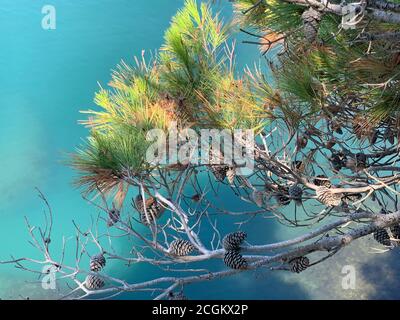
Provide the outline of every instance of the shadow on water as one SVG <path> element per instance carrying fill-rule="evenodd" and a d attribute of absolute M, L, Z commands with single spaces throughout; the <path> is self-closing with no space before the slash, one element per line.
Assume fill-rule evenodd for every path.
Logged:
<path fill-rule="evenodd" d="M 198 299 L 202 300 L 207 299 L 245 299 L 263 300 L 286 299 L 308 299 L 309 297 L 306 291 L 298 283 L 289 283 L 282 281 L 278 273 L 254 271 L 256 272 L 247 272 L 226 278 L 188 284 L 184 288 L 185 295 L 190 299 Z M 140 267 L 135 267 L 130 270 L 132 271 L 127 277 L 127 281 L 131 283 L 144 281 L 164 276 L 168 273 L 154 267 L 144 266 Z M 157 297 L 157 292 L 152 295 L 148 293 L 137 293 L 121 295 L 118 299 L 147 299 Z M 219 270 L 227 270 L 220 261 L 213 261 L 215 262 L 204 264 L 200 264 L 190 267 L 195 268 L 206 267 L 213 271 L 217 265 Z M 183 273 L 169 272 L 168 276 L 186 276 L 193 275 L 193 273 L 187 272 Z M 173 266 L 176 268 L 184 268 L 184 266 Z"/>
<path fill-rule="evenodd" d="M 308 299 L 308 294 L 301 286 L 295 283 L 284 283 L 277 274 L 267 273 L 260 275 L 260 272 L 247 272 L 245 273 L 228 279 L 218 280 L 210 287 L 210 283 L 204 282 L 206 283 L 193 284 L 187 291 L 188 296 L 194 299 L 221 299 L 222 296 L 225 299 L 245 299 L 264 300 L 287 299 Z"/>
<path fill-rule="evenodd" d="M 185 286 L 184 293 L 191 299 L 311 299 L 400 299 L 399 291 L 400 281 L 397 272 L 399 265 L 399 250 L 394 250 L 381 254 L 372 254 L 373 249 L 379 247 L 371 237 L 366 238 L 358 240 L 346 247 L 330 259 L 307 270 L 300 274 L 293 274 L 289 272 L 260 270 L 245 273 L 223 279 L 194 283 Z M 144 281 L 167 275 L 182 276 L 188 276 L 194 274 L 190 272 L 166 272 L 157 267 L 140 264 L 124 270 L 124 275 L 128 282 L 132 283 Z M 263 232 L 265 241 L 273 241 L 274 225 L 269 219 L 267 224 L 257 223 L 252 223 L 250 228 L 243 227 L 249 234 L 249 242 L 252 242 L 252 234 Z M 356 285 L 354 289 L 344 289 L 342 283 L 346 275 L 343 271 L 344 266 L 354 266 L 356 273 Z M 205 268 L 216 271 L 227 270 L 220 259 L 191 265 L 190 268 Z M 147 292 L 128 294 L 118 297 L 122 299 L 145 299 L 154 298 L 158 293 L 151 295 Z M 187 265 L 173 265 L 170 269 L 184 269 L 190 267 Z"/>
<path fill-rule="evenodd" d="M 400 267 L 400 252 L 398 247 L 389 252 L 382 254 L 375 259 L 364 264 L 361 269 L 362 274 L 369 279 L 370 282 L 374 284 L 374 291 L 369 295 L 368 299 L 400 299 L 400 277 L 398 271 Z"/>
<path fill-rule="evenodd" d="M 283 281 L 280 272 L 273 272 L 266 270 L 255 270 L 257 271 L 246 272 L 226 278 L 188 284 L 184 289 L 184 293 L 191 299 L 305 299 L 309 298 L 307 292 L 298 284 Z M 240 229 L 247 232 L 248 236 L 247 241 L 251 244 L 257 244 L 276 241 L 274 230 L 277 222 L 273 219 L 266 219 L 260 216 L 249 215 L 233 216 L 210 210 L 210 217 L 218 222 L 218 229 L 223 231 L 221 238 L 227 233 Z M 130 284 L 149 280 L 167 275 L 184 277 L 199 274 L 193 272 L 183 271 L 167 271 L 157 267 L 144 264 L 137 264 L 123 271 L 123 266 L 117 267 L 120 277 L 124 277 Z M 259 209 L 235 198 L 229 188 L 225 187 L 219 189 L 214 200 L 226 210 L 231 210 L 236 212 L 245 211 L 254 211 Z M 221 259 L 213 260 L 189 265 L 181 264 L 170 265 L 170 269 L 203 269 L 215 271 L 228 270 Z M 152 295 L 148 292 L 121 295 L 118 299 L 140 299 L 157 297 L 157 292 Z M 212 231 L 202 232 L 202 240 L 207 247 L 211 248 Z M 170 213 L 166 212 L 163 219 L 167 219 Z M 210 192 L 209 198 L 213 197 Z M 145 227 L 142 232 L 146 232 Z"/>

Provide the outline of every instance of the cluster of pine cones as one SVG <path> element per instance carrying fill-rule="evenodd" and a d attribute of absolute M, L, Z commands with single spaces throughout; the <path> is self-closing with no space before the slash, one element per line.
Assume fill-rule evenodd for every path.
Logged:
<path fill-rule="evenodd" d="M 97 290 L 103 287 L 104 287 L 105 283 L 103 279 L 96 275 L 92 275 L 92 274 L 87 276 L 85 282 L 85 286 L 90 290 Z M 106 264 L 106 260 L 103 254 L 104 253 L 101 253 L 92 257 L 91 256 L 90 265 L 90 271 L 94 272 L 98 272 L 102 270 L 105 266 Z"/>
<path fill-rule="evenodd" d="M 225 265 L 233 269 L 247 269 L 248 264 L 245 258 L 241 255 L 240 251 L 240 247 L 247 237 L 246 233 L 241 231 L 237 231 L 226 235 L 223 239 L 223 246 L 226 251 L 224 257 L 223 262 L 224 260 Z"/>
<path fill-rule="evenodd" d="M 140 220 L 143 225 L 149 226 L 154 223 L 155 220 L 159 219 L 164 211 L 164 207 L 158 202 L 156 198 L 152 197 L 147 198 L 143 201 L 142 197 L 139 193 L 132 202 L 132 206 L 139 212 L 140 216 Z"/>

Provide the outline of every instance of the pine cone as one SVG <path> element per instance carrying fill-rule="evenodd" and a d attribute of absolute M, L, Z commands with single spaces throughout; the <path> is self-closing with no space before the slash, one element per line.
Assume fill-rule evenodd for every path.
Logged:
<path fill-rule="evenodd" d="M 316 192 L 317 200 L 324 204 L 324 205 L 333 207 L 335 206 L 339 206 L 341 203 L 342 194 L 338 193 L 332 193 L 332 191 L 328 188 L 324 186 L 320 187 L 316 190 Z"/>
<path fill-rule="evenodd" d="M 233 269 L 247 269 L 248 265 L 247 261 L 246 260 L 239 252 L 235 251 L 226 251 L 225 255 L 223 260 L 225 265 Z"/>
<path fill-rule="evenodd" d="M 99 254 L 94 256 L 93 256 L 90 261 L 90 270 L 94 272 L 98 272 L 102 270 L 105 266 L 106 264 L 106 260 L 103 254 Z"/>
<path fill-rule="evenodd" d="M 300 256 L 302 257 L 297 257 L 289 261 L 290 270 L 295 273 L 299 273 L 305 270 L 309 267 L 310 262 L 308 258 L 306 257 Z"/>
<path fill-rule="evenodd" d="M 302 195 L 303 193 L 303 189 L 298 185 L 293 185 L 289 187 L 288 192 L 290 198 L 297 200 L 301 200 Z"/>
<path fill-rule="evenodd" d="M 140 220 L 144 225 L 148 226 L 151 224 L 153 224 L 154 220 L 160 218 L 163 212 L 164 212 L 164 208 L 161 205 L 154 197 L 150 197 L 145 200 L 143 203 L 143 199 L 141 195 L 138 195 L 135 199 L 133 204 L 132 205 L 137 209 L 140 214 Z M 146 206 L 146 210 L 144 209 Z"/>
<path fill-rule="evenodd" d="M 329 188 L 331 188 L 332 185 L 328 178 L 324 175 L 317 175 L 315 179 L 314 180 L 314 184 L 318 186 L 323 186 Z"/>
<path fill-rule="evenodd" d="M 86 288 L 90 290 L 97 290 L 102 288 L 103 286 L 104 288 L 105 283 L 103 279 L 95 275 L 89 275 L 86 277 L 85 284 Z"/>
<path fill-rule="evenodd" d="M 174 255 L 179 256 L 185 256 L 195 250 L 195 248 L 193 244 L 186 240 L 181 239 L 177 239 L 173 241 L 172 241 L 169 247 L 169 252 Z"/>
<path fill-rule="evenodd" d="M 388 232 L 384 229 L 378 229 L 377 231 L 373 233 L 373 237 L 376 241 L 385 246 L 391 246 L 390 236 L 389 236 Z"/>
<path fill-rule="evenodd" d="M 309 43 L 313 43 L 316 41 L 318 32 L 319 24 L 321 20 L 321 13 L 317 11 L 310 7 L 308 10 L 304 11 L 302 15 L 303 25 L 304 34 L 306 39 Z"/>
<path fill-rule="evenodd" d="M 226 235 L 223 239 L 223 246 L 225 250 L 230 251 L 235 250 L 239 250 L 241 245 L 247 237 L 246 233 L 242 231 L 235 231 L 237 232 L 230 233 Z"/>

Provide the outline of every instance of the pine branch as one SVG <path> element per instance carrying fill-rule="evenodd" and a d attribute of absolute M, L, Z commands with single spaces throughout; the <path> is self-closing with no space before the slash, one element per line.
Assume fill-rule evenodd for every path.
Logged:
<path fill-rule="evenodd" d="M 367 11 L 370 16 L 376 20 L 383 22 L 396 24 L 400 24 L 400 13 L 396 13 L 389 11 L 385 10 L 381 10 L 367 7 Z"/>
<path fill-rule="evenodd" d="M 388 4 L 385 8 L 374 3 L 374 4 L 366 8 L 367 12 L 370 16 L 376 20 L 383 22 L 389 23 L 400 24 L 400 15 L 392 11 L 399 11 L 399 5 L 395 4 L 391 5 Z M 332 13 L 342 17 L 342 6 L 328 2 L 322 2 L 315 0 L 283 0 L 283 1 L 307 7 L 312 7 L 323 13 Z"/>
<path fill-rule="evenodd" d="M 384 33 L 364 33 L 360 34 L 359 39 L 359 41 L 400 41 L 400 32 L 386 32 Z"/>
<path fill-rule="evenodd" d="M 368 6 L 371 7 L 382 10 L 387 10 L 391 11 L 400 12 L 400 5 L 399 3 L 395 3 L 383 0 L 368 0 Z"/>

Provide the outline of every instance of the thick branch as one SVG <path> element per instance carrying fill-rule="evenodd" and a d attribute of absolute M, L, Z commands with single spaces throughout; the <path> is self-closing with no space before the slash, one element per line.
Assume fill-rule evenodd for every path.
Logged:
<path fill-rule="evenodd" d="M 368 6 L 371 7 L 373 7 L 382 10 L 388 10 L 398 12 L 400 12 L 400 5 L 399 3 L 395 3 L 382 0 L 369 0 L 368 2 Z"/>

